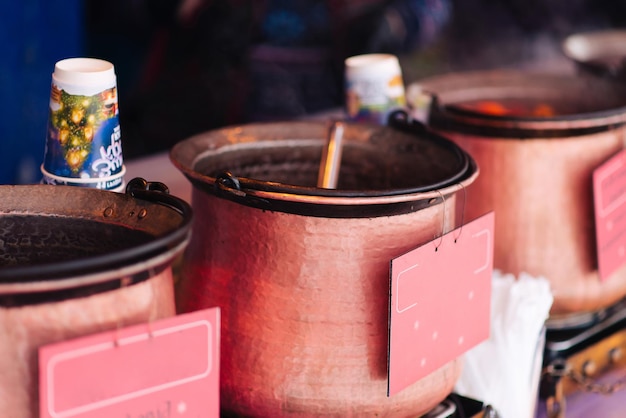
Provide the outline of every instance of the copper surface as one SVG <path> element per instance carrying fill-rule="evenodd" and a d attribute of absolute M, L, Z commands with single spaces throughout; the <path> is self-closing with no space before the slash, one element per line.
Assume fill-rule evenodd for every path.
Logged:
<path fill-rule="evenodd" d="M 543 276 L 549 280 L 554 297 L 553 314 L 582 311 L 591 311 L 612 305 L 626 295 L 626 268 L 621 268 L 605 281 L 601 281 L 597 272 L 591 177 L 593 170 L 622 148 L 623 129 L 576 138 L 519 140 L 492 138 L 488 139 L 450 133 L 448 134 L 475 157 L 481 167 L 481 175 L 467 191 L 467 213 L 470 217 L 491 210 L 495 211 L 495 234 L 494 267 L 517 275 L 524 272 L 536 277 Z"/>
<path fill-rule="evenodd" d="M 442 89 L 440 104 L 486 97 L 560 97 L 570 104 L 578 101 L 590 114 L 581 113 L 574 117 L 529 119 L 462 117 L 465 127 L 445 128 L 445 122 L 434 128 L 460 145 L 476 160 L 481 170 L 481 175 L 467 190 L 466 214 L 471 217 L 495 210 L 495 242 L 494 267 L 506 273 L 518 274 L 525 272 L 535 277 L 544 277 L 549 280 L 555 298 L 550 315 L 557 316 L 606 308 L 626 296 L 626 267 L 621 268 L 605 281 L 600 280 L 597 270 L 593 203 L 592 172 L 624 147 L 626 98 L 617 87 L 611 95 L 610 84 L 601 83 L 596 91 L 589 79 L 579 80 L 553 75 L 541 77 L 533 74 L 500 72 L 470 73 L 464 81 L 463 74 L 437 77 L 422 83 L 424 88 L 436 93 Z M 487 126 L 503 128 L 501 135 L 472 134 L 468 126 L 476 127 Z M 516 133 L 507 134 L 507 129 L 519 129 Z M 450 115 L 449 120 L 461 120 Z M 601 110 L 592 112 L 594 106 Z M 586 133 L 580 129 L 592 129 Z"/>
<path fill-rule="evenodd" d="M 223 409 L 247 416 L 314 416 L 325 415 L 346 416 L 352 414 L 387 416 L 419 416 L 433 407 L 450 393 L 461 371 L 461 360 L 457 359 L 393 397 L 387 398 L 387 332 L 390 259 L 436 237 L 441 233 L 444 205 L 438 204 L 415 213 L 379 218 L 342 219 L 317 218 L 255 209 L 214 197 L 194 189 L 192 196 L 195 212 L 204 215 L 196 217 L 192 240 L 186 253 L 182 279 L 177 288 L 178 306 L 183 312 L 218 305 L 222 310 L 221 402 Z M 446 225 L 451 225 L 454 213 L 454 197 L 445 204 Z"/>
<path fill-rule="evenodd" d="M 477 170 L 463 180 L 434 191 L 384 194 L 383 185 L 405 188 L 450 169 L 432 148 L 427 155 L 419 154 L 419 161 L 432 165 L 432 172 L 422 173 L 410 154 L 419 139 L 389 130 L 346 124 L 344 156 L 337 189 L 324 196 L 314 194 L 321 152 L 328 131 L 324 124 L 301 123 L 235 127 L 189 139 L 173 149 L 172 160 L 194 183 L 192 202 L 195 215 L 191 242 L 185 253 L 181 281 L 176 285 L 177 307 L 181 312 L 216 306 L 221 307 L 221 406 L 225 414 L 262 417 L 367 416 L 412 417 L 426 413 L 450 394 L 461 372 L 462 358 L 457 358 L 394 396 L 387 397 L 387 361 L 390 260 L 455 228 L 457 192 L 476 179 Z M 300 185 L 290 193 L 267 192 L 264 188 L 218 189 L 211 174 L 217 164 L 226 165 L 230 160 L 234 174 L 249 173 L 271 180 Z M 290 210 L 271 210 L 288 202 L 310 206 L 340 207 L 342 216 L 313 216 Z M 359 215 L 361 205 L 380 206 L 381 210 L 399 203 L 411 208 L 400 213 L 366 216 Z M 237 159 L 221 154 L 222 150 L 238 150 Z M 349 159 L 359 149 L 363 157 Z M 351 197 L 345 190 L 363 191 Z M 249 168 L 238 163 L 253 160 Z M 272 140 L 283 146 L 272 148 Z"/>
<path fill-rule="evenodd" d="M 175 315 L 173 275 L 171 265 L 187 245 L 191 218 L 190 213 L 179 212 L 166 204 L 158 204 L 158 198 L 148 201 L 117 193 L 65 186 L 33 185 L 29 186 L 0 186 L 0 301 L 0 410 L 2 417 L 39 417 L 39 379 L 38 350 L 40 346 Z M 98 257 L 133 252 L 137 247 L 156 242 L 161 245 L 114 266 L 97 263 Z M 137 230 L 146 232 L 138 243 L 130 239 L 130 233 Z M 66 221 L 64 231 L 54 230 L 58 224 L 51 221 L 60 218 Z M 117 227 L 117 235 L 109 240 L 113 227 Z M 177 199 L 167 196 L 164 201 L 170 203 Z"/>
<path fill-rule="evenodd" d="M 0 380 L 0 410 L 5 417 L 39 418 L 38 381 L 39 374 L 38 359 L 38 348 L 44 345 L 108 330 L 112 330 L 121 326 L 132 325 L 174 315 L 175 311 L 171 269 L 167 270 L 143 282 L 122 289 L 101 293 L 88 297 L 67 300 L 59 302 L 8 308 L 0 307 L 0 369 L 2 373 Z"/>

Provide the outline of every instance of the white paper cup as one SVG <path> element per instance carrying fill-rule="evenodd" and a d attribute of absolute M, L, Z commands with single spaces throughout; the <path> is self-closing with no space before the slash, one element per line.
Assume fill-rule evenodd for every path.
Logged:
<path fill-rule="evenodd" d="M 96 178 L 72 178 L 57 176 L 46 171 L 42 164 L 41 171 L 43 176 L 42 181 L 43 184 L 61 185 L 67 185 L 79 187 L 89 187 L 104 190 L 116 190 L 125 183 L 124 178 L 126 171 L 125 165 L 120 172 L 112 176 Z"/>
<path fill-rule="evenodd" d="M 396 56 L 388 54 L 366 54 L 350 57 L 345 60 L 345 86 L 347 119 L 352 121 L 373 123 L 386 125 L 389 114 L 395 110 L 405 108 L 406 102 L 404 86 L 400 64 Z"/>
<path fill-rule="evenodd" d="M 80 179 L 66 181 L 82 184 L 95 184 L 106 178 L 119 176 L 123 169 L 123 162 L 115 70 L 111 63 L 103 60 L 88 58 L 72 58 L 57 62 L 52 77 L 50 108 L 43 167 L 49 178 Z"/>

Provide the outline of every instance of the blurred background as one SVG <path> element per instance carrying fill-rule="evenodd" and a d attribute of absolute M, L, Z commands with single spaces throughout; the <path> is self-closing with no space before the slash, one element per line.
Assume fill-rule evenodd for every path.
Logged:
<path fill-rule="evenodd" d="M 70 0 L 23 0 L 19 2 L 5 2 L 0 18 L 0 47 L 3 52 L 0 73 L 0 185 L 39 182 L 39 166 L 43 157 L 52 70 L 59 59 L 80 56 L 99 58 L 112 62 L 116 68 L 124 156 L 126 161 L 168 150 L 173 144 L 196 133 L 221 126 L 258 121 L 289 120 L 343 106 L 343 62 L 346 57 L 362 53 L 385 52 L 399 55 L 406 85 L 424 76 L 455 71 L 509 67 L 559 68 L 569 64 L 561 52 L 561 41 L 574 32 L 625 26 L 626 1 L 616 0 L 307 0 Z"/>

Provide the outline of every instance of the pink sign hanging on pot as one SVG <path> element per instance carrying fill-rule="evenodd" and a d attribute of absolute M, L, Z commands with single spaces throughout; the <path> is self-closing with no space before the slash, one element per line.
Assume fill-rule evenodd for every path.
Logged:
<path fill-rule="evenodd" d="M 606 280 L 619 268 L 626 262 L 626 151 L 621 151 L 596 169 L 593 173 L 593 181 L 596 239 L 596 244 L 599 276 L 602 281 Z"/>
<path fill-rule="evenodd" d="M 116 416 L 128 418 L 143 417 L 219 417 L 219 358 L 220 308 L 212 308 L 160 320 L 149 324 L 138 325 L 44 346 L 39 351 L 40 385 L 40 418 L 100 418 Z"/>
<path fill-rule="evenodd" d="M 491 212 L 391 261 L 389 345 L 388 358 L 388 397 L 393 395 L 438 369 L 489 337 L 490 323 L 491 285 L 493 266 L 494 213 Z"/>

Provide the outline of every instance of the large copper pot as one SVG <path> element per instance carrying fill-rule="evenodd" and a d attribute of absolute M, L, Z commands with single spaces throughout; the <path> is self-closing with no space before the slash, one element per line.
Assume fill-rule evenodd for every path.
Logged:
<path fill-rule="evenodd" d="M 175 314 L 172 263 L 188 243 L 191 223 L 191 208 L 184 201 L 155 190 L 146 190 L 143 186 L 165 190 L 160 185 L 136 179 L 130 182 L 127 194 L 123 194 L 69 186 L 34 185 L 24 186 L 0 186 L 0 371 L 0 415 L 8 417 L 38 417 L 38 348 L 45 345 L 123 326 L 146 322 Z"/>
<path fill-rule="evenodd" d="M 621 268 L 605 281 L 601 281 L 597 271 L 593 206 L 592 171 L 624 147 L 626 112 L 626 91 L 624 87 L 597 79 L 572 75 L 511 71 L 481 71 L 475 72 L 443 75 L 424 79 L 409 87 L 408 91 L 413 103 L 423 103 L 426 97 L 434 98 L 426 124 L 431 128 L 452 139 L 474 157 L 481 168 L 481 177 L 467 190 L 467 215 L 471 217 L 493 210 L 495 214 L 495 241 L 494 268 L 517 275 L 524 272 L 536 277 L 543 276 L 550 281 L 554 297 L 551 321 L 578 321 L 618 301 L 626 295 L 626 268 Z M 516 114 L 497 114 L 465 105 L 490 102 L 513 106 L 516 101 L 527 108 Z"/>
<path fill-rule="evenodd" d="M 177 295 L 178 308 L 183 312 L 218 305 L 222 310 L 221 404 L 224 411 L 245 416 L 419 416 L 448 396 L 460 374 L 461 360 L 457 358 L 395 396 L 387 397 L 387 339 L 390 260 L 454 228 L 456 192 L 471 183 L 477 177 L 477 168 L 471 158 L 452 142 L 431 134 L 412 135 L 389 128 L 345 124 L 339 184 L 336 189 L 316 188 L 318 170 L 329 127 L 326 122 L 294 122 L 246 125 L 215 130 L 188 139 L 176 145 L 170 153 L 174 164 L 193 182 L 192 203 L 196 217 Z"/>

